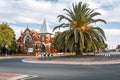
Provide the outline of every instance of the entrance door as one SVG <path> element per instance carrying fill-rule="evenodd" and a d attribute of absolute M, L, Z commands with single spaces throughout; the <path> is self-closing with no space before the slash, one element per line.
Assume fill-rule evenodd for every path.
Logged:
<path fill-rule="evenodd" d="M 46 48 L 44 44 L 42 44 L 41 49 L 41 53 L 44 54 L 45 54 L 46 50 Z"/>

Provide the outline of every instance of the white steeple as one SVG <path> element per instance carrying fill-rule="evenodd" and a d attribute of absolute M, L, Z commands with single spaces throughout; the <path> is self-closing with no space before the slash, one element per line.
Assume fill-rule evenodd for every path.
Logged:
<path fill-rule="evenodd" d="M 47 34 L 45 33 L 49 34 L 52 34 L 52 32 L 50 28 L 46 19 L 47 18 L 45 18 L 43 23 L 40 29 L 40 33 Z"/>

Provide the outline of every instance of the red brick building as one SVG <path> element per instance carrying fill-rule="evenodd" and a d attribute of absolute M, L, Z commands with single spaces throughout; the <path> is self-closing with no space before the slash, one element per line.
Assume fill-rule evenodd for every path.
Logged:
<path fill-rule="evenodd" d="M 33 54 L 38 52 L 42 52 L 45 51 L 45 53 L 52 54 L 54 51 L 54 49 L 52 45 L 52 39 L 51 35 L 52 35 L 51 31 L 47 22 L 46 19 L 45 19 L 42 26 L 41 25 L 40 32 L 39 32 L 32 30 L 28 29 L 30 28 L 25 28 L 27 29 L 23 32 L 21 34 L 16 43 L 16 49 L 17 53 L 33 53 Z"/>

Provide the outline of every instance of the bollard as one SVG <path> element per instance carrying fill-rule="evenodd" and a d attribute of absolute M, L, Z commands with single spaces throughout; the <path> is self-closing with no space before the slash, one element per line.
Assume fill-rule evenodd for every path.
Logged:
<path fill-rule="evenodd" d="M 53 59 L 53 55 L 51 54 L 41 54 L 41 59 L 44 60 L 52 60 Z"/>

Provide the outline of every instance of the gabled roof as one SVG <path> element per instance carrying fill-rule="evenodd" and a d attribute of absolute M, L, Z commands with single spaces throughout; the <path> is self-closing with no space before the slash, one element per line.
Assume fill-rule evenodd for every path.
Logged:
<path fill-rule="evenodd" d="M 27 27 L 23 33 L 30 33 L 32 31 Z"/>
<path fill-rule="evenodd" d="M 24 34 L 29 33 L 27 34 L 31 33 L 31 30 L 27 27 L 23 33 L 21 30 L 21 35 L 20 36 L 17 40 L 17 42 L 22 42 L 22 39 L 21 39 Z"/>
<path fill-rule="evenodd" d="M 50 28 L 46 19 L 44 19 L 44 21 L 40 29 L 40 32 L 38 33 L 45 34 L 52 34 L 52 32 Z"/>

